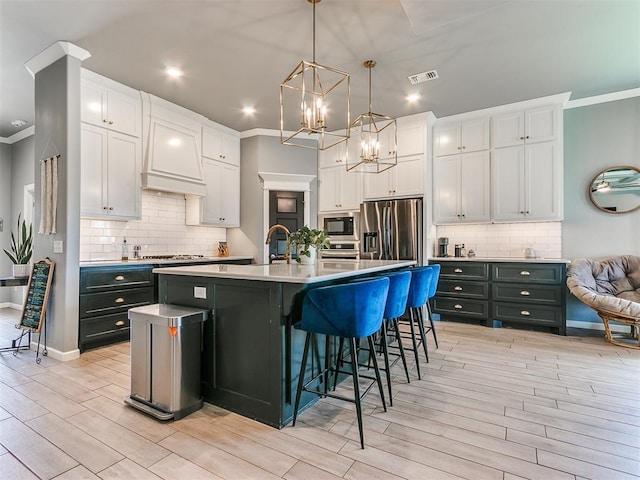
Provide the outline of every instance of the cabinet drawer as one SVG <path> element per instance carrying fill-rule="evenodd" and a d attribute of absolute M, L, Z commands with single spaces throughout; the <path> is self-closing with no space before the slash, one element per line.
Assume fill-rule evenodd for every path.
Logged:
<path fill-rule="evenodd" d="M 117 290 L 126 287 L 135 287 L 152 286 L 154 283 L 154 277 L 152 273 L 152 265 L 147 268 L 136 267 L 132 268 L 122 267 L 105 269 L 93 267 L 81 269 L 80 278 L 80 293 L 89 293 L 97 291 Z"/>
<path fill-rule="evenodd" d="M 111 343 L 112 341 L 127 340 L 129 337 L 130 323 L 128 317 L 128 312 L 125 312 L 80 320 L 79 331 L 79 342 L 81 346 L 87 343 L 103 342 Z"/>
<path fill-rule="evenodd" d="M 561 326 L 563 317 L 561 308 L 527 304 L 518 305 L 495 302 L 493 304 L 493 319 L 509 323 L 509 322 L 534 325 L 550 326 L 554 327 Z"/>
<path fill-rule="evenodd" d="M 537 304 L 556 305 L 560 305 L 562 300 L 562 290 L 560 286 L 504 283 L 506 284 L 497 283 L 493 283 L 492 294 L 493 301 L 511 301 Z"/>
<path fill-rule="evenodd" d="M 440 295 L 454 296 L 458 297 L 484 299 L 488 299 L 489 286 L 489 282 L 472 282 L 447 279 L 439 279 L 437 287 L 437 293 Z"/>
<path fill-rule="evenodd" d="M 513 281 L 531 283 L 538 283 L 559 284 L 564 282 L 564 265 L 558 264 L 533 264 L 521 263 L 508 264 L 492 264 L 492 277 L 494 281 Z"/>
<path fill-rule="evenodd" d="M 456 298 L 450 298 L 435 296 L 433 303 L 433 311 L 445 316 L 449 313 L 451 316 L 484 319 L 488 318 L 489 308 L 489 302 L 487 301 L 470 299 Z"/>
<path fill-rule="evenodd" d="M 154 299 L 154 291 L 152 287 L 135 288 L 124 290 L 112 291 L 101 293 L 86 294 L 80 296 L 80 318 L 91 317 L 125 311 L 134 307 L 153 303 Z"/>
<path fill-rule="evenodd" d="M 440 262 L 441 268 L 440 277 L 443 278 L 469 279 L 478 280 L 488 280 L 489 276 L 489 264 L 485 263 L 471 262 Z"/>

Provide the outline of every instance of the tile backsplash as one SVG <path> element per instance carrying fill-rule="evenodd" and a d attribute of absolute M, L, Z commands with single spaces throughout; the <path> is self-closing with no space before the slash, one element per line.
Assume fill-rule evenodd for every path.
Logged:
<path fill-rule="evenodd" d="M 142 211 L 141 220 L 125 221 L 90 219 L 82 218 L 80 228 L 80 261 L 115 260 L 120 258 L 123 239 L 126 236 L 130 259 L 133 255 L 133 245 L 141 245 L 141 256 L 178 254 L 216 256 L 219 241 L 226 241 L 226 229 L 213 227 L 185 225 L 185 202 L 184 195 L 146 190 L 142 191 Z"/>
<path fill-rule="evenodd" d="M 454 256 L 454 244 L 464 244 L 467 251 L 473 249 L 477 257 L 524 258 L 524 249 L 528 247 L 534 248 L 538 257 L 547 258 L 561 258 L 562 253 L 561 222 L 539 222 L 535 223 L 482 224 L 474 225 L 446 225 L 436 226 L 435 251 L 432 255 L 437 256 L 437 237 L 449 237 L 449 255 Z"/>

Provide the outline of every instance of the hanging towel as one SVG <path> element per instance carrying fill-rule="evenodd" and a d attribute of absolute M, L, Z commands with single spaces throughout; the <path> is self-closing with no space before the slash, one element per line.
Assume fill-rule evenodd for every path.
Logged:
<path fill-rule="evenodd" d="M 41 170 L 41 213 L 39 233 L 44 234 L 56 234 L 56 228 L 58 177 L 58 155 L 42 160 L 40 164 Z"/>

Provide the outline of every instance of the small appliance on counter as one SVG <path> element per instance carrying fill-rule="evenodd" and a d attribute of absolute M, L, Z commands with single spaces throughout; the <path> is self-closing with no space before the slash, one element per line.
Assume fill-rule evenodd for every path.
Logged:
<path fill-rule="evenodd" d="M 449 241 L 448 237 L 439 237 L 438 240 L 438 257 L 448 257 L 448 245 Z"/>
<path fill-rule="evenodd" d="M 466 252 L 465 245 L 463 244 L 455 244 L 454 256 L 457 258 L 464 257 L 466 257 Z"/>

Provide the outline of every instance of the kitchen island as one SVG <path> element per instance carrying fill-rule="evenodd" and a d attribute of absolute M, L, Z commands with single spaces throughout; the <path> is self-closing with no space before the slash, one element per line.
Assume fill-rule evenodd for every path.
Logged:
<path fill-rule="evenodd" d="M 159 276 L 159 302 L 208 309 L 211 313 L 210 320 L 204 323 L 202 363 L 202 391 L 205 401 L 278 428 L 284 427 L 292 418 L 294 400 L 305 336 L 304 332 L 296 330 L 293 325 L 299 318 L 301 300 L 307 289 L 347 281 L 351 279 L 414 266 L 416 261 L 347 260 L 343 261 L 318 261 L 315 265 L 283 264 L 261 265 L 200 265 L 154 269 Z M 312 395 L 302 397 L 301 408 L 318 399 Z M 318 367 L 316 362 L 310 362 L 309 369 Z M 316 356 L 316 360 L 323 361 L 322 356 Z"/>

